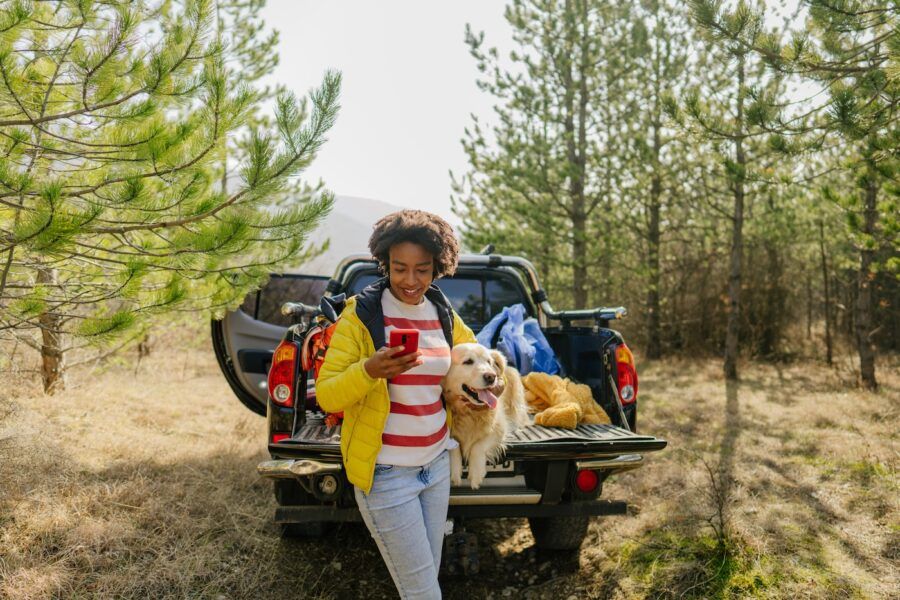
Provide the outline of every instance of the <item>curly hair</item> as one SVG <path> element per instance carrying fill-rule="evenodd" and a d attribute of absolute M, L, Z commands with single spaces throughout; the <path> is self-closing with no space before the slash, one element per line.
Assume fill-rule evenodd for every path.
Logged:
<path fill-rule="evenodd" d="M 385 216 L 374 225 L 374 230 L 369 240 L 368 245 L 370 251 L 384 273 L 388 273 L 389 257 L 389 249 L 396 244 L 404 242 L 412 242 L 421 246 L 434 257 L 434 279 L 454 274 L 458 263 L 459 245 L 452 228 L 445 220 L 434 214 L 420 210 L 403 210 Z"/>

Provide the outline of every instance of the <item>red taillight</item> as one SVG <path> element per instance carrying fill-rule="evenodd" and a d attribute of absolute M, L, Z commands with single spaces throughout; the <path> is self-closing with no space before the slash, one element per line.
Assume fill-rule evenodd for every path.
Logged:
<path fill-rule="evenodd" d="M 581 470 L 576 473 L 575 482 L 579 490 L 586 493 L 595 490 L 599 482 L 599 478 L 595 470 Z"/>
<path fill-rule="evenodd" d="M 277 443 L 286 439 L 290 438 L 290 433 L 272 433 L 271 439 L 272 443 Z"/>
<path fill-rule="evenodd" d="M 616 348 L 615 355 L 617 365 L 616 368 L 618 379 L 617 385 L 621 402 L 625 405 L 636 402 L 638 391 L 638 381 L 634 359 L 633 355 L 628 347 L 623 343 Z"/>
<path fill-rule="evenodd" d="M 273 356 L 273 361 L 268 376 L 268 395 L 276 403 L 282 406 L 289 407 L 293 406 L 297 350 L 296 346 L 293 342 L 283 341 L 276 349 Z"/>

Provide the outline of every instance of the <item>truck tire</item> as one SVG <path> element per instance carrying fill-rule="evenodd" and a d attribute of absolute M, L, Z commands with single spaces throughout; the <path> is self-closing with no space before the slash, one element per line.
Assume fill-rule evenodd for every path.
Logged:
<path fill-rule="evenodd" d="M 296 481 L 289 479 L 275 479 L 274 484 L 274 490 L 277 503 L 281 506 L 292 506 L 318 504 L 317 500 L 312 496 Z M 329 522 L 307 522 L 305 523 L 279 523 L 280 534 L 282 538 L 321 538 L 327 535 Z"/>
<path fill-rule="evenodd" d="M 559 550 L 577 550 L 581 545 L 586 535 L 589 521 L 589 515 L 567 517 L 529 517 L 528 520 L 531 531 L 536 543 L 536 547 L 540 549 Z"/>

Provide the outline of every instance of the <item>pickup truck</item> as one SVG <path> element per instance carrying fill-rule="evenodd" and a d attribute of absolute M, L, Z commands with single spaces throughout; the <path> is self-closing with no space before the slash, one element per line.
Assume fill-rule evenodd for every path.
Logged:
<path fill-rule="evenodd" d="M 590 386 L 594 399 L 608 413 L 613 425 L 580 425 L 573 430 L 530 425 L 511 433 L 503 461 L 492 465 L 480 489 L 471 490 L 465 477 L 461 486 L 451 488 L 448 517 L 455 523 L 472 518 L 527 517 L 538 548 L 571 549 L 579 547 L 586 533 L 590 515 L 625 515 L 625 501 L 600 499 L 604 482 L 613 474 L 641 466 L 645 454 L 664 449 L 666 440 L 637 433 L 637 377 L 621 334 L 608 325 L 626 314 L 624 307 L 555 311 L 540 285 L 535 268 L 524 258 L 491 254 L 461 255 L 456 275 L 436 281 L 459 315 L 476 333 L 506 306 L 523 303 L 529 315 L 536 318 L 568 377 Z M 332 278 L 274 274 L 262 289 L 249 295 L 239 309 L 212 323 L 212 340 L 221 370 L 241 403 L 268 420 L 268 450 L 272 459 L 258 464 L 259 475 L 272 479 L 276 501 L 275 520 L 284 536 L 323 536 L 329 523 L 361 520 L 350 485 L 343 471 L 340 453 L 340 425 L 328 426 L 316 403 L 314 382 L 295 359 L 289 366 L 297 401 L 279 402 L 268 393 L 267 376 L 272 365 L 274 348 L 293 345 L 298 357 L 302 336 L 323 296 L 353 295 L 380 276 L 376 262 L 367 255 L 352 255 L 341 262 Z"/>

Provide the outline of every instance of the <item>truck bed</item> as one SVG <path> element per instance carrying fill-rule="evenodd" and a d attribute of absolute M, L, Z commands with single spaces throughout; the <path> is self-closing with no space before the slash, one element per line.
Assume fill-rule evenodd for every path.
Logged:
<path fill-rule="evenodd" d="M 590 458 L 659 451 L 666 447 L 667 441 L 655 437 L 636 434 L 612 425 L 580 425 L 574 429 L 568 429 L 528 425 L 509 434 L 506 439 L 507 447 L 505 460 L 537 460 L 551 458 Z M 322 413 L 309 412 L 305 424 L 300 426 L 296 435 L 289 439 L 270 445 L 271 449 L 284 456 L 305 455 L 333 456 L 337 459 L 340 455 L 340 426 L 326 427 Z"/>

